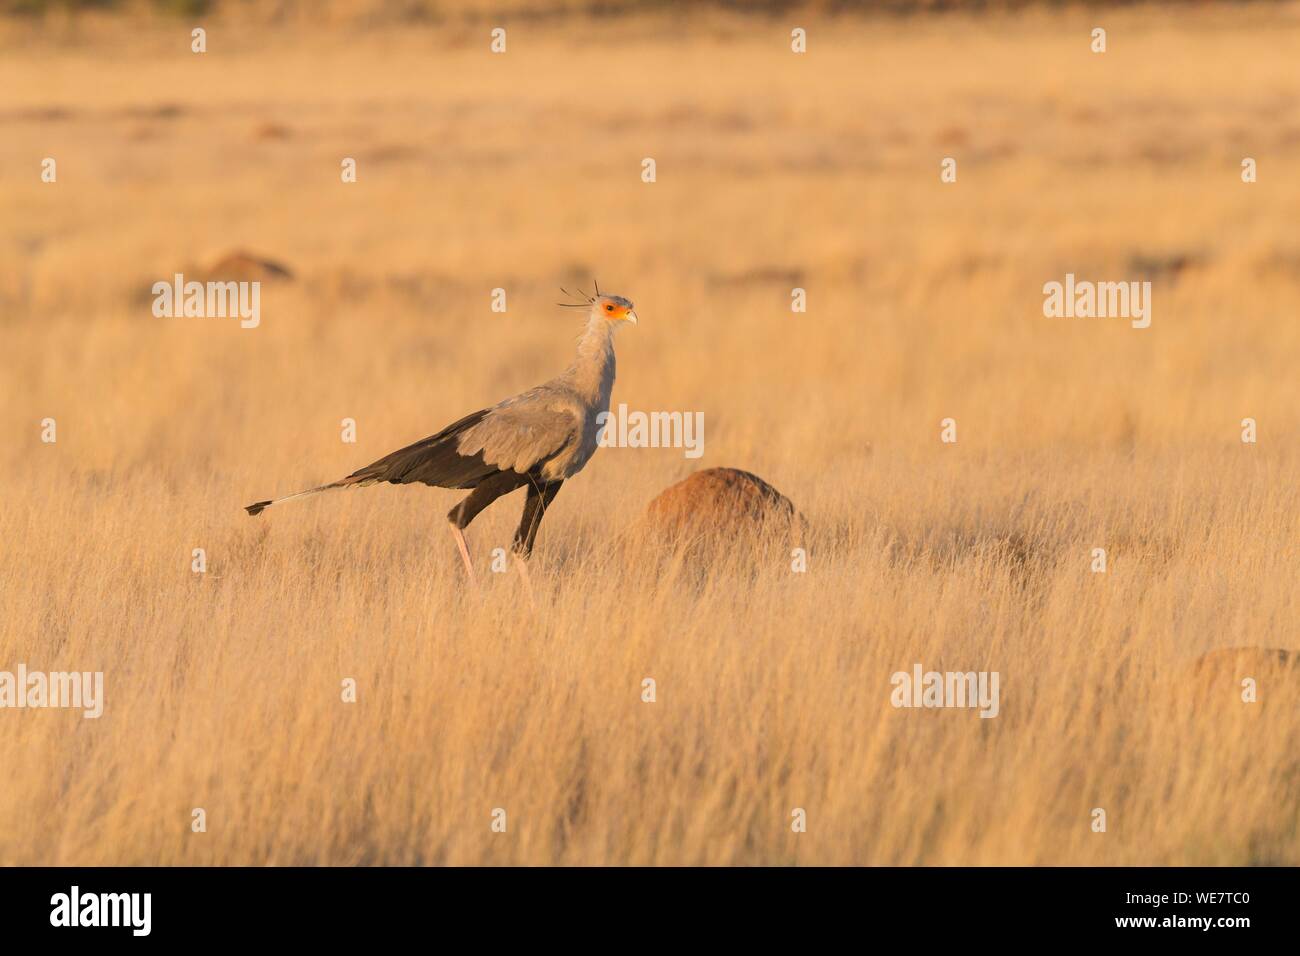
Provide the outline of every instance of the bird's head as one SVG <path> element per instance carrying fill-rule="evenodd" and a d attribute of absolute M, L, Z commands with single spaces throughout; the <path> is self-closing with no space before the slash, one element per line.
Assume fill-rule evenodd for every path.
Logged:
<path fill-rule="evenodd" d="M 603 320 L 615 328 L 625 322 L 635 325 L 638 320 L 631 301 L 621 296 L 600 293 L 597 285 L 595 295 L 579 294 L 573 297 L 583 300 L 573 303 L 559 303 L 565 307 L 578 308 L 588 308 L 592 320 Z M 575 295 L 562 289 L 568 295 Z"/>
<path fill-rule="evenodd" d="M 613 295 L 601 295 L 594 298 L 592 304 L 592 311 L 610 323 L 630 322 L 632 324 L 637 324 L 637 316 L 632 302 L 624 297 Z"/>

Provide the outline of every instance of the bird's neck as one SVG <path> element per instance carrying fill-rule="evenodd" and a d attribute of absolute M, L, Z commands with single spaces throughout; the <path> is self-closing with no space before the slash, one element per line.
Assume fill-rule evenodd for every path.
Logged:
<path fill-rule="evenodd" d="M 612 325 L 601 316 L 597 315 L 592 317 L 578 345 L 576 360 L 570 370 L 573 387 L 588 403 L 597 406 L 599 410 L 608 410 L 615 373 L 615 360 Z"/>

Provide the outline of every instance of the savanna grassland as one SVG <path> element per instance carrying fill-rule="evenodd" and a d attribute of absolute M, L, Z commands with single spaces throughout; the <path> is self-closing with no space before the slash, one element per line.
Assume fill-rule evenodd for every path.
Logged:
<path fill-rule="evenodd" d="M 0 669 L 103 670 L 106 712 L 0 710 L 0 864 L 1300 864 L 1300 715 L 1295 677 L 1271 668 L 1192 670 L 1198 655 L 1219 647 L 1300 648 L 1300 110 L 1300 11 L 1293 5 L 910 17 L 668 15 L 511 19 L 505 56 L 487 52 L 491 19 L 323 15 L 206 17 L 208 53 L 190 53 L 190 18 L 107 14 L 0 20 Z M 333 479 L 564 368 L 579 328 L 557 287 L 592 280 L 635 301 L 641 324 L 620 334 L 616 404 L 706 413 L 705 456 L 693 462 L 676 449 L 604 449 L 555 499 L 531 562 L 536 608 L 524 601 L 518 576 L 488 571 L 490 549 L 509 544 L 523 496 L 504 498 L 469 529 L 483 587 L 469 590 L 443 519 L 459 492 L 386 486 L 295 502 L 251 520 L 240 506 Z M 792 573 L 789 542 L 737 548 L 705 567 L 674 562 L 635 522 L 656 492 L 701 467 L 751 469 L 792 498 L 809 521 L 807 572 Z M 150 284 L 239 248 L 286 263 L 295 278 L 262 286 L 261 322 L 152 316 Z M 1001 673 L 1001 714 L 892 708 L 889 675 L 914 665 Z M 1153 281 L 1152 321 L 1044 318 L 1042 285 L 1070 272 L 1087 279 Z M 791 27 L 809 29 L 808 54 L 790 53 Z M 1244 676 L 1258 680 L 1258 703 L 1239 702 Z M 1095 25 L 1108 29 L 1108 53 L 1088 49 Z M 358 182 L 340 183 L 341 158 L 357 159 Z M 57 183 L 40 182 L 41 158 L 57 159 Z M 808 312 L 791 313 L 791 288 L 807 289 Z M 958 159 L 957 183 L 939 182 L 946 156 Z M 1258 161 L 1258 183 L 1241 182 L 1242 158 Z M 508 811 L 507 833 L 490 831 L 494 807 Z M 489 311 L 496 287 L 508 290 L 508 312 Z M 791 832 L 791 809 L 807 811 L 807 833 Z M 657 182 L 641 182 L 642 158 L 657 160 Z M 940 442 L 942 419 L 956 420 L 957 443 Z M 1240 441 L 1245 417 L 1258 421 L 1258 442 Z"/>

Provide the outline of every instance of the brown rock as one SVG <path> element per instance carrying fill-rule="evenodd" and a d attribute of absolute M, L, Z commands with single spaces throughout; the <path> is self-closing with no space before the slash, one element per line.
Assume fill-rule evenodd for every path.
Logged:
<path fill-rule="evenodd" d="M 292 135 L 292 129 L 282 124 L 274 122 L 265 122 L 258 125 L 253 132 L 253 138 L 257 140 L 282 140 L 289 139 Z"/>
<path fill-rule="evenodd" d="M 270 282 L 292 280 L 293 274 L 287 267 L 277 262 L 256 256 L 242 250 L 229 253 L 221 257 L 204 271 L 209 280 L 218 281 L 251 281 Z"/>
<path fill-rule="evenodd" d="M 699 539 L 716 537 L 727 540 L 758 533 L 801 534 L 805 523 L 791 501 L 762 479 L 750 473 L 732 468 L 712 468 L 694 474 L 668 488 L 651 501 L 647 509 L 647 522 L 653 530 L 666 536 Z"/>

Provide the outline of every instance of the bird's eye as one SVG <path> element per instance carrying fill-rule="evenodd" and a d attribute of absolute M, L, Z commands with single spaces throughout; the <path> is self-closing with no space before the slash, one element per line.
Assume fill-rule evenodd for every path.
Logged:
<path fill-rule="evenodd" d="M 611 312 L 612 312 L 614 308 L 611 304 L 607 304 L 605 307 L 606 311 Z"/>

